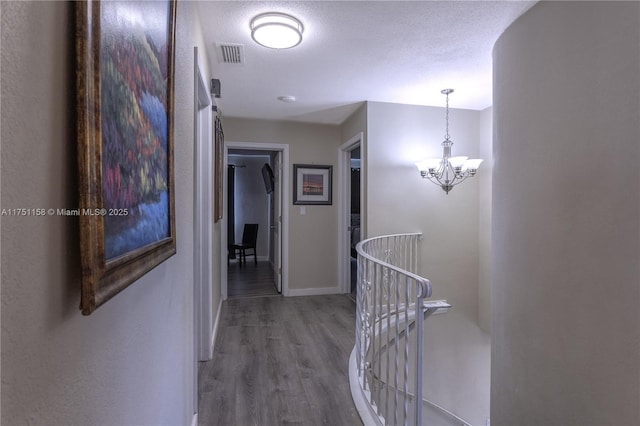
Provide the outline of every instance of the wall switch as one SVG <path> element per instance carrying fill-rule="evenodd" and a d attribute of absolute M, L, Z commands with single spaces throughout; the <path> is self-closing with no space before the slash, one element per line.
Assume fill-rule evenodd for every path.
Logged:
<path fill-rule="evenodd" d="M 304 216 L 305 214 L 306 216 L 306 206 L 301 206 L 300 209 L 300 215 Z"/>

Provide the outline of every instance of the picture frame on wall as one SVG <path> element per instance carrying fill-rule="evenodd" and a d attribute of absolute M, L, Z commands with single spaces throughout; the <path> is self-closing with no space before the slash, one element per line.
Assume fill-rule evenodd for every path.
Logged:
<path fill-rule="evenodd" d="M 175 27 L 176 1 L 123 2 L 102 2 L 89 0 L 74 3 L 76 18 L 76 58 L 79 188 L 80 249 L 82 272 L 81 311 L 87 316 L 145 274 L 176 253 L 173 120 Z"/>
<path fill-rule="evenodd" d="M 332 171 L 333 167 L 329 165 L 294 164 L 293 181 L 293 205 L 332 205 Z"/>

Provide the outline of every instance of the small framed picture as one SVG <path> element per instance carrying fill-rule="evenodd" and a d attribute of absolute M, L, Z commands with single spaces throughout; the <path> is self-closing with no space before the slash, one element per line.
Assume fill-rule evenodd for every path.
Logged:
<path fill-rule="evenodd" d="M 293 205 L 332 205 L 332 166 L 316 165 L 294 164 L 293 183 L 294 187 L 293 194 Z"/>

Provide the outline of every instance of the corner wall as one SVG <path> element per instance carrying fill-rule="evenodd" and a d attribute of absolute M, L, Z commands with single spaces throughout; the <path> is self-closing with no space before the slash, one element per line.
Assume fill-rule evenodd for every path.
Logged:
<path fill-rule="evenodd" d="M 362 175 L 361 180 L 361 199 L 360 214 L 362 218 L 366 218 L 367 214 L 366 208 L 367 200 L 366 174 L 367 174 L 366 162 L 367 150 L 367 106 L 368 102 L 365 102 L 341 124 L 341 138 L 338 147 L 345 143 L 358 134 L 362 132 L 362 140 L 360 141 L 361 171 Z M 361 222 L 360 233 L 360 238 L 364 239 L 368 238 L 366 221 Z"/>
<path fill-rule="evenodd" d="M 492 222 L 491 218 L 492 198 L 493 156 L 493 140 L 492 136 L 493 122 L 492 108 L 487 108 L 480 113 L 479 148 L 480 158 L 484 159 L 480 171 L 476 176 L 478 180 L 479 202 L 479 273 L 478 296 L 478 324 L 486 333 L 491 334 L 491 307 L 492 273 L 491 269 L 492 255 L 491 235 L 492 231 Z"/>
<path fill-rule="evenodd" d="M 0 423 L 8 425 L 35 424 L 190 424 L 196 407 L 193 300 L 193 117 L 194 111 L 193 46 L 200 44 L 199 23 L 192 2 L 180 2 L 177 8 L 175 126 L 176 209 L 177 253 L 95 311 L 91 316 L 85 317 L 79 312 L 80 290 L 79 228 L 76 217 L 1 217 L 2 416 Z M 74 117 L 73 19 L 72 2 L 8 2 L 1 5 L 1 109 L 1 208 L 76 208 L 78 203 L 76 124 Z"/>
<path fill-rule="evenodd" d="M 539 2 L 506 30 L 494 47 L 494 142 L 493 219 L 494 277 L 492 330 L 491 425 L 640 425 L 640 107 L 640 3 L 634 2 Z"/>

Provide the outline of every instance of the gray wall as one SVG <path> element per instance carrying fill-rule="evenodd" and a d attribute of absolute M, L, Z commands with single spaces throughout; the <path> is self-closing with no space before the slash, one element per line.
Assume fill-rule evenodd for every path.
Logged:
<path fill-rule="evenodd" d="M 37 424 L 184 424 L 190 424 L 195 409 L 193 305 L 193 178 L 194 44 L 204 52 L 193 4 L 181 2 L 178 8 L 177 31 L 175 122 L 175 141 L 177 253 L 86 318 L 79 311 L 80 287 L 79 231 L 77 217 L 2 217 L 1 243 L 2 311 L 2 416 L 0 423 L 8 425 Z M 76 125 L 72 114 L 74 103 L 73 32 L 71 2 L 1 2 L 2 110 L 1 208 L 76 208 L 78 204 Z"/>
<path fill-rule="evenodd" d="M 540 2 L 506 30 L 494 47 L 494 107 L 493 251 L 493 284 L 491 425 L 640 425 L 640 134 L 640 2 Z"/>

